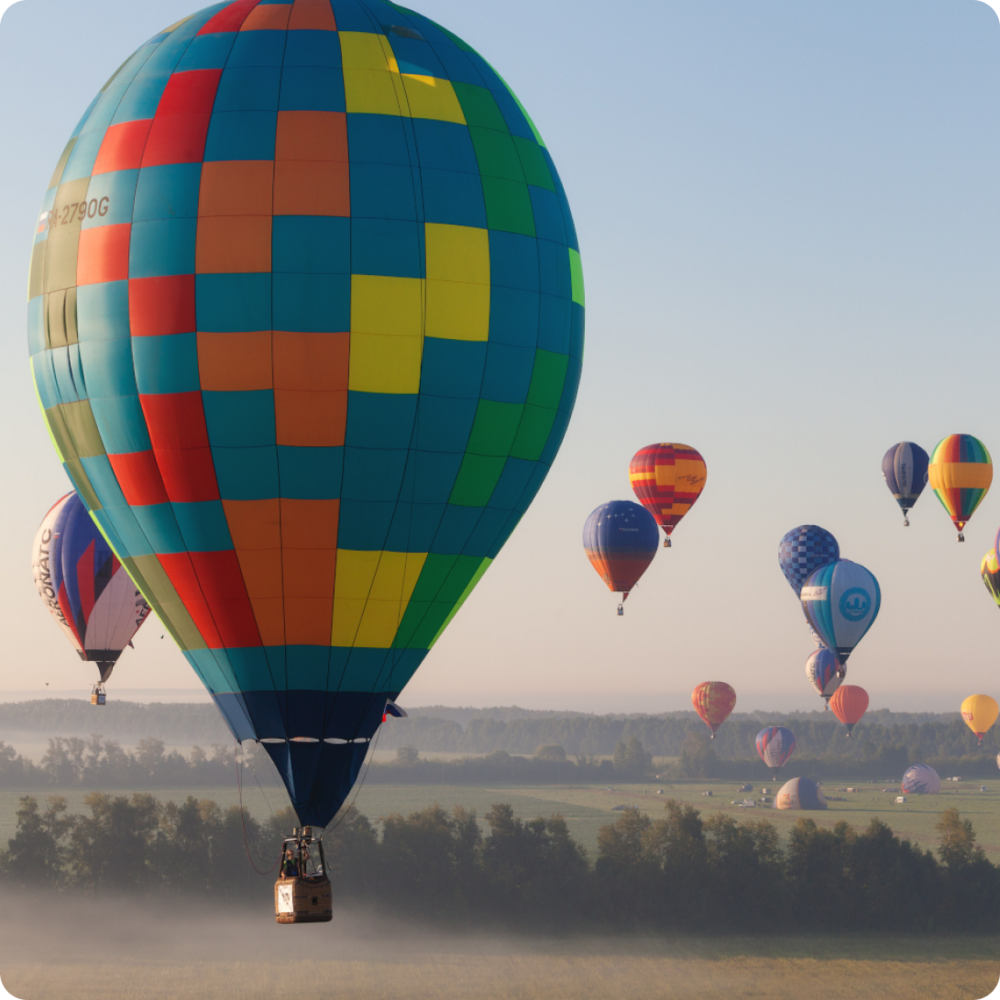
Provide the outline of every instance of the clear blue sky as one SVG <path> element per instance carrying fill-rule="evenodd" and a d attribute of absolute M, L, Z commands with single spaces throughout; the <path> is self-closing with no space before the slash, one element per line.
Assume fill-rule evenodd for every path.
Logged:
<path fill-rule="evenodd" d="M 802 675 L 811 644 L 796 600 L 776 567 L 780 535 L 800 522 L 820 523 L 838 536 L 843 555 L 869 567 L 883 586 L 883 613 L 850 662 L 848 679 L 869 689 L 874 707 L 955 711 L 964 695 L 980 691 L 1000 697 L 1000 616 L 977 575 L 1000 521 L 1000 482 L 973 518 L 963 547 L 932 493 L 921 498 L 906 530 L 879 472 L 882 453 L 895 441 L 912 439 L 928 449 L 949 432 L 973 432 L 1000 458 L 1000 413 L 997 406 L 1000 129 L 1000 22 L 979 0 L 806 0 L 607 3 L 523 0 L 491 5 L 445 0 L 414 0 L 416 7 L 468 40 L 505 76 L 540 128 L 564 179 L 577 222 L 587 286 L 587 352 L 576 414 L 555 467 L 525 520 L 410 685 L 410 700 L 653 711 L 685 707 L 695 682 L 725 678 L 737 688 L 740 708 L 813 708 L 819 702 Z M 30 540 L 43 513 L 67 487 L 36 408 L 26 359 L 25 292 L 32 229 L 48 178 L 78 117 L 111 72 L 148 36 L 197 8 L 186 0 L 23 1 L 9 8 L 0 25 L 3 223 L 0 233 L 0 434 L 4 473 L 4 529 L 0 536 L 0 690 L 82 688 L 91 682 L 33 592 L 29 562 Z M 662 439 L 698 446 L 709 464 L 707 491 L 628 602 L 625 618 L 583 556 L 579 533 L 586 514 L 605 500 L 630 497 L 627 463 L 636 449 Z M 113 678 L 120 688 L 189 688 L 197 684 L 181 655 L 151 621 Z"/>

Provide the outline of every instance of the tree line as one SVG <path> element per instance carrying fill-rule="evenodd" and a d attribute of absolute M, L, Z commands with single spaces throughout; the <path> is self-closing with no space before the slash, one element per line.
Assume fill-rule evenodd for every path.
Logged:
<path fill-rule="evenodd" d="M 943 812 L 937 825 L 940 840 L 936 855 L 898 837 L 878 818 L 860 831 L 841 821 L 830 831 L 801 816 L 783 846 L 776 827 L 767 820 L 741 820 L 720 812 L 705 820 L 696 809 L 669 799 L 657 818 L 632 808 L 600 830 L 594 858 L 572 838 L 561 815 L 522 820 L 507 803 L 494 804 L 480 825 L 475 812 L 458 807 L 449 813 L 436 805 L 409 814 L 384 816 L 377 825 L 351 808 L 324 836 L 325 856 L 337 907 L 368 908 L 396 917 L 522 931 L 670 931 L 750 933 L 807 930 L 829 934 L 841 931 L 970 932 L 993 933 L 1000 929 L 1000 873 L 977 844 L 972 824 L 953 808 Z M 224 810 L 210 799 L 163 803 L 148 793 L 120 796 L 92 792 L 84 801 L 90 814 L 68 814 L 65 799 L 52 796 L 44 806 L 31 796 L 21 798 L 16 833 L 0 856 L 0 883 L 104 894 L 132 893 L 149 898 L 171 893 L 194 893 L 270 906 L 272 879 L 266 869 L 295 820 L 289 809 L 260 823 L 235 806 Z M 245 849 L 263 874 L 252 872 Z"/>

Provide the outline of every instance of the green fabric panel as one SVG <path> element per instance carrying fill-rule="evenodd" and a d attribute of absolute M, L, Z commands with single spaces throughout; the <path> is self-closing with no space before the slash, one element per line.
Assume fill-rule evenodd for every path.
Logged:
<path fill-rule="evenodd" d="M 415 602 L 429 602 L 434 599 L 453 567 L 458 557 L 454 555 L 449 555 L 430 553 L 427 557 L 411 597 L 410 606 Z"/>
<path fill-rule="evenodd" d="M 47 249 L 44 268 L 44 291 L 51 291 L 68 288 L 76 285 L 79 240 L 80 230 L 76 230 L 49 237 L 43 244 Z"/>
<path fill-rule="evenodd" d="M 513 141 L 519 157 L 525 178 L 529 184 L 544 188 L 554 192 L 556 189 L 549 168 L 541 151 L 541 147 L 534 141 L 517 136 L 512 136 Z"/>
<path fill-rule="evenodd" d="M 441 625 L 428 646 L 429 649 L 434 645 L 440 636 L 448 626 L 480 579 L 493 561 L 488 557 L 483 559 L 457 601 L 446 619 Z"/>
<path fill-rule="evenodd" d="M 32 248 L 29 272 L 28 289 L 28 301 L 44 293 L 43 279 L 46 242 L 43 241 L 35 244 Z"/>
<path fill-rule="evenodd" d="M 585 306 L 584 283 L 581 258 L 579 252 L 569 248 L 569 253 L 572 287 L 572 300 L 581 306 Z"/>
<path fill-rule="evenodd" d="M 471 454 L 467 452 L 460 468 L 449 502 L 460 506 L 481 507 L 487 504 L 502 473 L 506 460 L 506 456 L 484 456 Z"/>
<path fill-rule="evenodd" d="M 77 141 L 76 137 L 69 140 L 61 155 L 48 185 L 48 191 L 59 186 L 67 162 Z"/>
<path fill-rule="evenodd" d="M 542 350 L 537 350 L 533 372 L 526 402 L 534 406 L 550 408 L 558 408 L 564 386 L 569 356 Z"/>
<path fill-rule="evenodd" d="M 523 404 L 498 402 L 481 399 L 478 405 L 476 416 L 466 451 L 477 455 L 506 457 L 509 453 L 519 425 L 523 409 Z"/>
<path fill-rule="evenodd" d="M 494 177 L 503 178 L 520 183 L 524 183 L 525 177 L 517 149 L 511 136 L 488 128 L 470 127 L 469 131 L 473 142 L 481 174 L 485 177 Z"/>
<path fill-rule="evenodd" d="M 511 457 L 525 460 L 536 461 L 540 458 L 551 431 L 557 410 L 530 405 L 526 405 L 519 431 L 511 451 Z"/>
<path fill-rule="evenodd" d="M 480 127 L 506 133 L 508 128 L 499 107 L 492 95 L 486 88 L 465 83 L 453 82 L 452 85 L 457 96 L 467 123 L 471 127 Z"/>
<path fill-rule="evenodd" d="M 405 644 L 407 648 L 427 649 L 451 613 L 453 607 L 452 603 L 438 602 L 428 602 L 421 605 L 421 613 L 417 615 L 412 601 L 404 618 L 404 624 L 408 624 L 407 620 L 414 609 L 414 620 L 410 630 L 411 634 Z M 402 644 L 403 624 L 397 634 L 397 648 Z"/>
<path fill-rule="evenodd" d="M 89 511 L 102 509 L 101 505 L 82 463 L 78 457 L 65 462 L 66 467 L 77 490 Z"/>
<path fill-rule="evenodd" d="M 60 411 L 64 427 L 72 442 L 70 453 L 60 448 L 67 462 L 71 452 L 73 458 L 84 457 L 92 457 L 106 454 L 100 434 L 93 415 L 89 400 L 83 400 L 75 402 L 59 404 L 45 413 L 50 418 L 53 411 Z"/>
<path fill-rule="evenodd" d="M 486 205 L 488 229 L 511 232 L 535 237 L 534 217 L 527 184 L 490 176 L 481 177 Z"/>

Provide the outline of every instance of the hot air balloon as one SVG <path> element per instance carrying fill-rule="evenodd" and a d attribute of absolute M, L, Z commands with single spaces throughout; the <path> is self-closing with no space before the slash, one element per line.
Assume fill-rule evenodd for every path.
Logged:
<path fill-rule="evenodd" d="M 793 778 L 784 784 L 778 792 L 774 800 L 774 808 L 782 810 L 824 810 L 828 808 L 827 801 L 817 783 L 806 777 Z"/>
<path fill-rule="evenodd" d="M 120 656 L 148 615 L 150 608 L 91 518 L 78 495 L 72 491 L 60 499 L 47 513 L 35 536 L 32 552 L 32 569 L 36 588 L 44 603 L 82 660 L 94 663 L 100 678 L 92 691 L 92 704 L 105 704 L 106 696 L 104 686 Z"/>
<path fill-rule="evenodd" d="M 980 694 L 968 696 L 961 704 L 960 710 L 962 717 L 971 730 L 975 733 L 980 745 L 986 733 L 996 721 L 1000 710 L 997 702 L 991 696 Z"/>
<path fill-rule="evenodd" d="M 662 528 L 666 536 L 663 547 L 670 547 L 672 531 L 698 499 L 705 485 L 707 474 L 707 466 L 699 451 L 685 444 L 660 443 L 641 448 L 631 459 L 629 477 L 635 495 Z"/>
<path fill-rule="evenodd" d="M 840 722 L 847 727 L 847 738 L 849 738 L 854 727 L 864 714 L 869 704 L 869 696 L 863 688 L 855 685 L 843 685 L 838 688 L 829 701 L 829 706 Z"/>
<path fill-rule="evenodd" d="M 982 559 L 980 570 L 982 579 L 988 591 L 996 604 L 1000 607 L 1000 563 L 994 546 Z"/>
<path fill-rule="evenodd" d="M 941 780 L 936 770 L 926 764 L 917 764 L 909 767 L 904 773 L 901 783 L 901 791 L 908 794 L 936 794 L 940 792 L 941 786 Z"/>
<path fill-rule="evenodd" d="M 991 458 L 985 446 L 976 438 L 967 434 L 954 434 L 942 440 L 933 451 L 928 471 L 929 482 L 958 530 L 958 542 L 964 541 L 963 528 L 986 495 L 991 485 L 993 474 Z"/>
<path fill-rule="evenodd" d="M 830 698 L 839 687 L 846 669 L 839 664 L 835 655 L 828 648 L 824 647 L 812 653 L 806 662 L 805 672 L 808 679 L 817 689 L 826 702 L 825 708 L 829 707 Z"/>
<path fill-rule="evenodd" d="M 736 693 L 730 685 L 724 682 L 715 681 L 701 683 L 694 690 L 692 694 L 692 703 L 697 713 L 711 730 L 711 739 L 715 739 L 715 734 L 718 728 L 730 714 L 736 705 Z"/>
<path fill-rule="evenodd" d="M 839 560 L 817 570 L 809 576 L 801 590 L 800 598 L 809 624 L 819 633 L 827 647 L 836 653 L 839 664 L 844 667 L 850 654 L 874 622 L 880 607 L 880 589 L 874 576 L 861 565 L 848 560 Z"/>
<path fill-rule="evenodd" d="M 630 501 L 611 501 L 595 509 L 587 518 L 583 532 L 583 543 L 587 558 L 612 592 L 622 592 L 622 601 L 618 606 L 618 613 L 623 615 L 623 603 L 656 554 L 658 547 L 658 534 L 655 520 L 640 506 Z"/>
<path fill-rule="evenodd" d="M 759 732 L 756 738 L 756 748 L 759 755 L 775 776 L 780 768 L 790 757 L 795 749 L 795 738 L 791 731 L 783 727 L 768 727 Z"/>
<path fill-rule="evenodd" d="M 902 510 L 904 517 L 904 526 L 909 526 L 908 512 L 915 504 L 927 481 L 929 460 L 926 452 L 919 446 L 911 442 L 901 442 L 891 447 L 886 453 L 882 461 L 883 476 L 890 491 Z"/>
<path fill-rule="evenodd" d="M 800 525 L 785 534 L 779 544 L 778 559 L 781 570 L 789 584 L 798 596 L 808 576 L 817 569 L 839 559 L 839 546 L 834 536 L 823 528 L 813 525 Z"/>
<path fill-rule="evenodd" d="M 472 47 L 418 13 L 375 0 L 297 0 L 277 5 L 238 0 L 205 9 L 157 34 L 121 65 L 88 108 L 56 167 L 35 236 L 29 282 L 29 339 L 32 370 L 47 423 L 67 472 L 115 550 L 210 692 L 237 740 L 260 740 L 282 775 L 301 824 L 325 827 L 349 794 L 382 718 L 496 556 L 535 496 L 559 450 L 575 401 L 583 350 L 584 285 L 575 231 L 562 184 L 539 133 L 508 86 Z"/>

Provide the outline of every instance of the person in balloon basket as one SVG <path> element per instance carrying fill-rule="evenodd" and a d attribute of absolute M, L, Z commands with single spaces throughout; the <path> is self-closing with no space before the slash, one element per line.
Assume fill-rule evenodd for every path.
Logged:
<path fill-rule="evenodd" d="M 291 848 L 286 848 L 285 855 L 282 864 L 281 871 L 282 877 L 289 878 L 299 876 L 299 871 L 298 864 Z"/>

